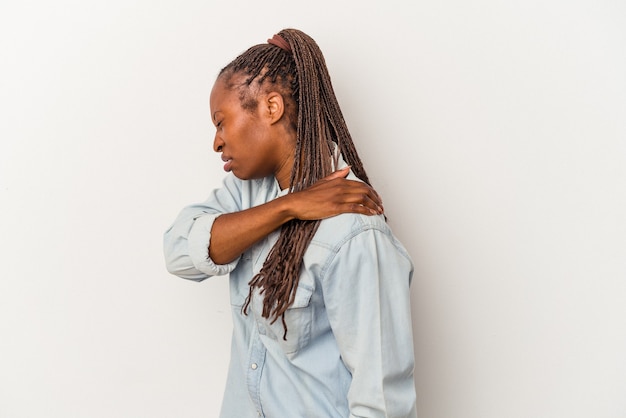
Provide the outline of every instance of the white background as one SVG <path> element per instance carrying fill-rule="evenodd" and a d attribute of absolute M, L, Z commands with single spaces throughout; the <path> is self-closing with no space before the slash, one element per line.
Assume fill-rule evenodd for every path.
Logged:
<path fill-rule="evenodd" d="M 212 134 L 207 101 L 216 72 L 247 47 L 262 42 L 284 27 L 298 27 L 313 36 L 324 51 L 340 103 L 373 183 L 383 197 L 391 226 L 413 256 L 416 270 L 412 289 L 419 418 L 626 418 L 626 5 L 620 0 L 433 1 L 429 2 L 298 1 L 246 2 L 116 0 L 105 2 L 59 0 L 4 3 L 0 7 L 0 418 L 194 418 L 218 416 L 231 340 L 226 278 L 220 277 L 200 284 L 176 278 L 165 271 L 161 247 L 162 234 L 183 205 L 203 200 L 224 176 L 218 156 L 211 151 Z"/>

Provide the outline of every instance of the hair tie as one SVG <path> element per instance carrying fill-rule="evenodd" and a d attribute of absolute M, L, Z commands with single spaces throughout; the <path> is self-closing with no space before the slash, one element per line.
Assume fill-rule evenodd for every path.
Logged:
<path fill-rule="evenodd" d="M 275 34 L 272 38 L 267 40 L 268 43 L 277 46 L 286 51 L 290 53 L 292 52 L 290 45 L 287 42 L 283 37 L 277 34 Z"/>

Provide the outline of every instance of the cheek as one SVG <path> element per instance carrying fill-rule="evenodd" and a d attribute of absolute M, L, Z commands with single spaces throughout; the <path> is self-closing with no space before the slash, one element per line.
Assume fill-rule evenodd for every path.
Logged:
<path fill-rule="evenodd" d="M 231 132 L 233 141 L 236 141 L 238 147 L 244 149 L 254 146 L 255 143 L 258 142 L 259 133 L 259 129 L 255 128 L 253 124 L 242 121 L 242 122 L 234 126 Z"/>
<path fill-rule="evenodd" d="M 256 157 L 262 160 L 266 159 L 273 149 L 267 136 L 266 133 L 262 127 L 257 127 L 251 126 L 245 131 L 241 137 L 240 145 L 249 157 Z"/>

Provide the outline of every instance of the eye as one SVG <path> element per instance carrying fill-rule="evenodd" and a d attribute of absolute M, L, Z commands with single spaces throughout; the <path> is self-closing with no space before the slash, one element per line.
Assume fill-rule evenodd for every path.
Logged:
<path fill-rule="evenodd" d="M 222 120 L 218 121 L 216 124 L 216 128 L 220 129 L 218 128 L 220 128 L 222 124 Z"/>

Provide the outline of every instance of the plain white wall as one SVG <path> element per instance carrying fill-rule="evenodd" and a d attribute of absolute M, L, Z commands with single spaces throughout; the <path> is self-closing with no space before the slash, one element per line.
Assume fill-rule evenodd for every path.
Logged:
<path fill-rule="evenodd" d="M 0 418 L 128 418 L 215 417 L 219 409 L 228 359 L 230 327 L 226 277 L 197 284 L 173 277 L 163 269 L 161 235 L 182 206 L 203 199 L 222 179 L 221 163 L 211 150 L 212 129 L 206 101 L 216 72 L 239 52 L 287 26 L 298 27 L 315 37 L 325 53 L 340 103 L 374 184 L 383 196 L 391 225 L 412 254 L 417 269 L 412 289 L 420 418 L 626 417 L 626 28 L 626 6 L 620 1 L 563 0 L 503 2 L 497 0 L 416 2 L 387 1 L 245 2 L 116 0 L 107 2 L 63 1 L 4 2 L 0 7 L 0 136 Z"/>

